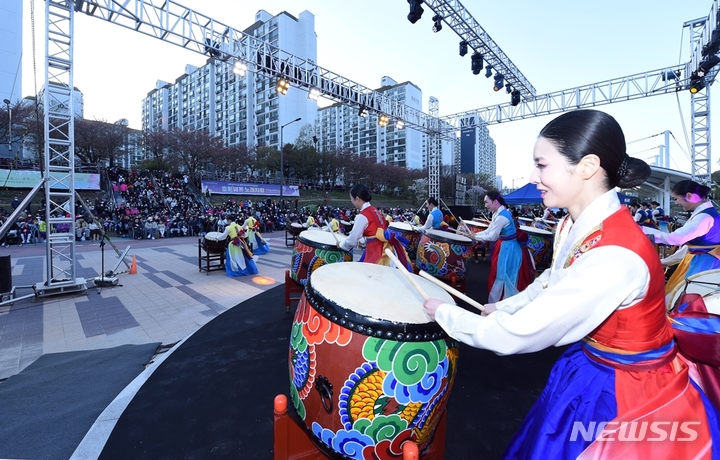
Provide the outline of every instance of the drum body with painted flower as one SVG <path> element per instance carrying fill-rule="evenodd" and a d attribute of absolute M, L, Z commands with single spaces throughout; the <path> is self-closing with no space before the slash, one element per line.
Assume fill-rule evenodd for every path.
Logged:
<path fill-rule="evenodd" d="M 307 427 L 315 444 L 332 457 L 387 460 L 402 458 L 402 444 L 409 439 L 416 442 L 422 450 L 429 442 L 444 412 L 454 379 L 458 357 L 458 343 L 449 338 L 439 326 L 425 315 L 422 305 L 423 299 L 395 268 L 375 264 L 347 263 L 320 267 L 307 283 L 293 322 L 289 353 L 290 399 L 298 417 Z M 446 292 L 419 276 L 412 275 L 430 296 L 454 303 Z"/>
<path fill-rule="evenodd" d="M 448 232 L 436 230 L 426 230 L 420 240 L 416 260 L 416 265 L 419 270 L 423 270 L 436 277 L 444 280 L 451 281 L 453 277 L 458 281 L 466 280 L 466 261 L 472 254 L 473 240 L 467 237 Z"/>
<path fill-rule="evenodd" d="M 318 230 L 307 230 L 300 233 L 294 245 L 292 257 L 290 274 L 291 278 L 303 286 L 313 271 L 322 266 L 328 264 L 332 264 L 340 262 L 349 262 L 353 260 L 352 253 L 342 250 L 337 245 L 337 241 L 341 242 L 347 238 L 346 236 Z"/>
<path fill-rule="evenodd" d="M 415 260 L 417 252 L 422 233 L 409 223 L 403 222 L 391 222 L 388 226 L 389 230 L 399 236 L 407 239 L 408 243 L 405 247 L 407 253 L 410 260 Z"/>

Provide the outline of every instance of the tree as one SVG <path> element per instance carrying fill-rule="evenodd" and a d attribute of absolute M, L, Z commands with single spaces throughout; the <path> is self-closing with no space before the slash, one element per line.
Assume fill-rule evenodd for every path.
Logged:
<path fill-rule="evenodd" d="M 206 130 L 171 130 L 169 150 L 170 155 L 185 169 L 194 182 L 197 177 L 197 172 L 208 164 L 214 162 L 218 154 L 224 147 L 223 141 L 220 137 L 211 135 Z"/>
<path fill-rule="evenodd" d="M 147 164 L 143 165 L 149 169 L 165 170 L 173 167 L 177 168 L 177 164 L 173 164 L 170 157 L 170 142 L 171 134 L 167 131 L 162 130 L 158 131 L 144 131 L 145 150 L 147 158 Z"/>
<path fill-rule="evenodd" d="M 126 143 L 127 127 L 121 123 L 109 123 L 103 120 L 89 120 L 80 118 L 76 118 L 74 124 L 74 136 L 75 153 L 85 165 L 96 165 L 102 161 L 107 161 L 110 167 L 114 166 L 115 158 L 125 144 Z"/>
<path fill-rule="evenodd" d="M 371 181 L 371 174 L 374 169 L 377 162 L 376 163 L 376 158 L 357 154 L 348 155 L 347 161 L 343 170 L 343 176 L 345 177 L 345 185 L 363 183 L 367 183 Z"/>
<path fill-rule="evenodd" d="M 319 152 L 318 165 L 318 174 L 323 183 L 328 189 L 332 189 L 335 185 L 351 155 L 353 155 L 349 149 L 344 149 L 338 145 L 333 148 Z"/>

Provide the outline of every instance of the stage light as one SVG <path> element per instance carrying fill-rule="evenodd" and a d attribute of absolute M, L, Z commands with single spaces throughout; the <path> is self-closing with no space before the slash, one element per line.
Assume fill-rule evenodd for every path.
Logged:
<path fill-rule="evenodd" d="M 693 72 L 690 78 L 690 84 L 689 91 L 693 94 L 695 94 L 702 90 L 706 85 L 704 76 L 700 76 L 697 72 Z"/>
<path fill-rule="evenodd" d="M 395 128 L 399 130 L 402 129 L 404 129 L 405 124 L 403 120 L 398 119 L 395 124 Z"/>
<path fill-rule="evenodd" d="M 720 63 L 720 56 L 712 55 L 707 57 L 699 64 L 698 75 L 704 77 L 711 68 Z"/>
<path fill-rule="evenodd" d="M 520 91 L 518 90 L 514 90 L 511 94 L 511 105 L 513 106 L 517 106 L 520 102 L 521 98 L 520 97 Z"/>
<path fill-rule="evenodd" d="M 381 127 L 386 127 L 388 123 L 389 119 L 389 118 L 387 115 L 383 114 L 379 116 L 378 121 L 378 125 Z"/>
<path fill-rule="evenodd" d="M 436 33 L 442 30 L 442 16 L 438 15 L 434 15 L 432 19 L 434 22 L 432 29 L 433 32 Z"/>
<path fill-rule="evenodd" d="M 465 41 L 461 41 L 459 44 L 459 55 L 462 57 L 466 55 L 468 51 L 468 43 Z"/>
<path fill-rule="evenodd" d="M 494 83 L 493 90 L 497 92 L 498 91 L 503 87 L 504 80 L 504 76 L 500 73 L 496 73 L 494 79 Z"/>
<path fill-rule="evenodd" d="M 663 81 L 674 80 L 678 80 L 681 74 L 680 70 L 675 71 L 667 70 L 662 75 L 662 79 Z"/>
<path fill-rule="evenodd" d="M 314 101 L 317 101 L 321 94 L 320 90 L 317 88 L 311 87 L 308 93 L 308 98 Z"/>
<path fill-rule="evenodd" d="M 471 57 L 471 69 L 474 75 L 478 75 L 482 69 L 483 67 L 483 57 L 481 53 L 475 52 Z"/>
<path fill-rule="evenodd" d="M 278 82 L 276 87 L 276 91 L 281 94 L 285 95 L 288 91 L 290 86 L 289 82 L 283 78 L 281 78 Z"/>
<path fill-rule="evenodd" d="M 490 78 L 492 75 L 492 65 L 488 64 L 486 67 L 486 71 L 485 76 L 486 78 Z"/>
<path fill-rule="evenodd" d="M 246 75 L 248 67 L 247 66 L 243 61 L 238 61 L 234 64 L 233 69 L 233 73 L 238 76 L 243 77 Z"/>
<path fill-rule="evenodd" d="M 358 113 L 358 116 L 362 118 L 366 118 L 369 113 L 369 109 L 365 106 L 360 106 Z"/>
<path fill-rule="evenodd" d="M 505 85 L 506 91 L 506 93 L 511 94 L 512 92 L 513 91 L 510 83 L 508 83 Z"/>
<path fill-rule="evenodd" d="M 407 0 L 410 5 L 410 11 L 407 18 L 410 22 L 414 24 L 421 18 L 424 11 L 422 7 L 423 0 Z"/>

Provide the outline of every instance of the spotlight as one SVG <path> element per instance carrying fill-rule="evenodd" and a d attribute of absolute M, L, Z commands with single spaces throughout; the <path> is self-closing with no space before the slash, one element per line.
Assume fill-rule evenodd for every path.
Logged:
<path fill-rule="evenodd" d="M 680 70 L 676 71 L 666 70 L 662 75 L 662 80 L 665 81 L 674 80 L 678 80 L 681 74 Z"/>
<path fill-rule="evenodd" d="M 486 71 L 485 76 L 486 78 L 490 78 L 492 75 L 492 65 L 488 64 L 486 67 Z"/>
<path fill-rule="evenodd" d="M 511 94 L 512 92 L 513 91 L 510 83 L 508 83 L 505 85 L 506 91 L 506 93 Z"/>
<path fill-rule="evenodd" d="M 245 76 L 248 68 L 246 64 L 242 61 L 238 61 L 234 64 L 233 69 L 233 73 L 238 76 L 243 77 Z"/>
<path fill-rule="evenodd" d="M 720 62 L 720 56 L 712 55 L 707 57 L 699 64 L 698 75 L 701 76 L 705 76 L 709 70 Z"/>
<path fill-rule="evenodd" d="M 317 101 L 321 94 L 320 90 L 317 88 L 311 87 L 308 93 L 308 98 L 314 101 Z"/>
<path fill-rule="evenodd" d="M 496 73 L 494 79 L 494 83 L 493 90 L 495 91 L 499 91 L 503 86 L 504 81 L 504 77 L 501 73 Z"/>
<path fill-rule="evenodd" d="M 369 109 L 365 106 L 360 106 L 358 113 L 358 116 L 364 118 L 368 115 L 369 111 Z"/>
<path fill-rule="evenodd" d="M 436 33 L 442 30 L 442 16 L 438 15 L 434 15 L 432 19 L 434 22 L 432 29 L 433 32 Z"/>
<path fill-rule="evenodd" d="M 706 85 L 704 76 L 699 75 L 698 72 L 693 72 L 690 78 L 690 84 L 689 91 L 694 94 L 702 90 Z"/>
<path fill-rule="evenodd" d="M 513 90 L 511 94 L 511 105 L 513 106 L 517 106 L 520 102 L 520 91 L 518 90 Z"/>
<path fill-rule="evenodd" d="M 475 52 L 471 57 L 471 68 L 472 72 L 474 75 L 478 75 L 482 69 L 483 67 L 483 57 L 481 53 Z"/>
<path fill-rule="evenodd" d="M 468 51 L 468 43 L 464 40 L 459 43 L 459 55 L 462 57 L 466 55 Z"/>
<path fill-rule="evenodd" d="M 290 86 L 289 82 L 283 78 L 281 78 L 278 82 L 276 87 L 276 91 L 281 94 L 285 95 L 288 91 Z"/>
<path fill-rule="evenodd" d="M 386 127 L 388 123 L 389 119 L 389 118 L 387 115 L 383 114 L 378 118 L 378 125 L 381 127 Z"/>
<path fill-rule="evenodd" d="M 423 0 L 407 0 L 410 5 L 410 11 L 407 18 L 412 24 L 415 24 L 421 17 L 424 11 L 422 7 Z"/>
<path fill-rule="evenodd" d="M 405 124 L 403 120 L 398 119 L 395 124 L 395 128 L 399 130 L 402 129 L 404 129 Z"/>

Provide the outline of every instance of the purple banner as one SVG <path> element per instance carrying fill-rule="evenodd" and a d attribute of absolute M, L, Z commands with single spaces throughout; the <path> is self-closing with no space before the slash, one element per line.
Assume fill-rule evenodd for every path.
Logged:
<path fill-rule="evenodd" d="M 204 194 L 208 190 L 213 194 L 251 195 L 274 196 L 280 196 L 280 185 L 272 184 L 241 183 L 237 182 L 213 181 L 203 180 L 201 183 L 201 189 Z M 283 185 L 283 196 L 292 197 L 299 197 L 299 186 Z"/>

